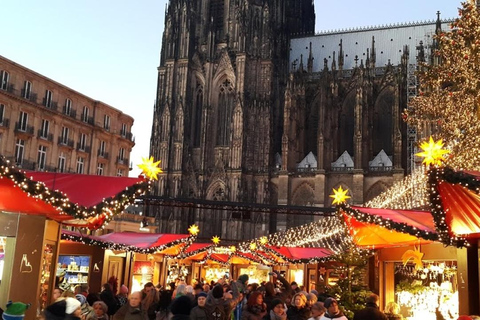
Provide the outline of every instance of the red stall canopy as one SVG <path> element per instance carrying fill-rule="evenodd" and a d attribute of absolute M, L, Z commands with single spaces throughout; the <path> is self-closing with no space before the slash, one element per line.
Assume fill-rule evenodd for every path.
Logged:
<path fill-rule="evenodd" d="M 77 232 L 62 230 L 62 239 L 67 240 L 85 243 L 91 245 L 98 245 L 115 250 L 121 250 L 139 252 L 158 253 L 175 256 L 179 254 L 186 246 L 190 244 L 191 236 L 187 234 L 167 234 L 147 233 L 125 232 L 116 232 L 98 236 L 84 235 Z"/>
<path fill-rule="evenodd" d="M 317 260 L 326 258 L 334 254 L 331 250 L 324 248 L 313 248 L 291 247 L 279 247 L 266 245 L 267 252 L 272 253 L 280 258 L 279 262 L 283 260 L 293 263 L 300 262 L 307 262 L 313 260 Z"/>
<path fill-rule="evenodd" d="M 344 218 L 350 233 L 356 245 L 362 247 L 375 248 L 379 248 L 429 243 L 437 238 L 434 221 L 430 212 L 426 211 L 400 210 L 359 207 L 358 207 L 352 206 L 343 209 Z"/>
<path fill-rule="evenodd" d="M 25 174 L 33 179 L 33 180 L 43 182 L 47 188 L 54 190 L 58 190 L 65 194 L 71 202 L 87 207 L 95 206 L 101 202 L 106 198 L 112 197 L 129 187 L 144 180 L 143 178 L 117 177 L 65 173 L 35 172 L 30 171 Z"/>

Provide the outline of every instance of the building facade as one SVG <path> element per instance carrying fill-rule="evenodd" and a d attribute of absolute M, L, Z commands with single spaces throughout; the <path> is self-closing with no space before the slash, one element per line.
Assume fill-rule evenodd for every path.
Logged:
<path fill-rule="evenodd" d="M 97 101 L 14 62 L 0 55 L 0 154 L 27 170 L 51 171 L 114 176 L 127 176 L 130 169 L 129 156 L 135 143 L 131 131 L 134 119 L 118 110 L 100 101 Z"/>
<path fill-rule="evenodd" d="M 158 77 L 158 85 L 151 140 L 151 155 L 162 162 L 163 171 L 154 192 L 160 196 L 238 202 L 330 207 L 332 188 L 349 188 L 353 204 L 361 204 L 379 194 L 405 175 L 411 166 L 410 137 L 401 115 L 416 87 L 414 73 L 418 60 L 428 61 L 431 50 L 435 45 L 432 35 L 443 27 L 439 18 L 434 22 L 313 35 L 315 15 L 312 0 L 245 0 L 199 0 L 195 1 L 171 0 L 167 9 Z M 206 238 L 216 235 L 229 240 L 249 239 L 312 221 L 311 216 L 235 212 L 173 208 L 160 208 L 154 213 L 159 221 L 160 232 L 184 232 L 190 223 L 200 224 L 201 237 Z"/>

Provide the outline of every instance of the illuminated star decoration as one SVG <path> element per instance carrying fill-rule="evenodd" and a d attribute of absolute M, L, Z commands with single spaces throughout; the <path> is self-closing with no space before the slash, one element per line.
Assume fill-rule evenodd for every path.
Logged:
<path fill-rule="evenodd" d="M 217 236 L 213 236 L 211 240 L 215 245 L 218 245 L 220 242 L 220 238 Z"/>
<path fill-rule="evenodd" d="M 230 246 L 229 250 L 231 250 L 229 251 L 233 253 L 236 252 L 236 247 L 234 246 Z"/>
<path fill-rule="evenodd" d="M 262 245 L 266 245 L 268 242 L 268 238 L 265 236 L 264 236 L 260 238 L 260 242 Z"/>
<path fill-rule="evenodd" d="M 256 243 L 254 242 L 252 242 L 249 247 L 251 249 L 249 250 L 255 251 L 257 247 Z"/>
<path fill-rule="evenodd" d="M 162 172 L 162 170 L 158 167 L 161 161 L 154 162 L 154 161 L 153 157 L 147 158 L 143 158 L 142 156 L 142 164 L 138 165 L 137 166 L 141 169 L 143 174 L 145 174 L 145 176 L 151 180 L 158 180 L 157 174 Z"/>
<path fill-rule="evenodd" d="M 423 163 L 427 165 L 434 165 L 441 166 L 443 161 L 445 161 L 444 155 L 449 153 L 449 151 L 445 149 L 442 149 L 443 145 L 444 145 L 441 138 L 438 142 L 434 142 L 433 138 L 430 136 L 429 142 L 423 142 L 419 147 L 424 151 L 416 154 L 416 155 L 424 158 Z"/>
<path fill-rule="evenodd" d="M 329 197 L 334 199 L 332 203 L 333 205 L 337 204 L 339 205 L 346 202 L 345 201 L 351 197 L 347 195 L 348 189 L 343 190 L 341 185 L 339 188 L 335 190 L 334 188 L 333 190 L 334 194 L 329 196 Z"/>
<path fill-rule="evenodd" d="M 191 225 L 188 230 L 191 235 L 196 236 L 199 232 L 199 228 L 198 226 L 194 224 L 195 225 Z"/>

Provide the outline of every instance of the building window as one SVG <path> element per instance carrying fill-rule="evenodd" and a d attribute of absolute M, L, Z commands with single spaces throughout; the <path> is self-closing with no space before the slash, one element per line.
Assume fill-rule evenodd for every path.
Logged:
<path fill-rule="evenodd" d="M 38 151 L 37 164 L 38 162 L 38 170 L 45 170 L 46 162 L 47 151 L 47 147 L 45 146 L 40 145 Z"/>
<path fill-rule="evenodd" d="M 4 120 L 5 106 L 4 104 L 0 104 L 0 124 L 3 124 Z"/>
<path fill-rule="evenodd" d="M 52 91 L 48 90 L 46 90 L 44 101 L 44 106 L 50 108 L 52 104 L 52 99 L 53 95 Z"/>
<path fill-rule="evenodd" d="M 124 171 L 122 169 L 118 169 L 117 172 L 117 176 L 120 177 L 124 176 Z"/>
<path fill-rule="evenodd" d="M 9 81 L 9 73 L 7 71 L 3 70 L 0 73 L 0 89 L 5 90 L 7 90 Z"/>
<path fill-rule="evenodd" d="M 58 163 L 58 172 L 65 172 L 66 162 L 66 157 L 64 153 L 62 151 L 59 156 Z"/>
<path fill-rule="evenodd" d="M 21 165 L 23 163 L 25 146 L 25 140 L 19 139 L 16 140 L 15 157 L 15 161 L 17 165 Z"/>
<path fill-rule="evenodd" d="M 70 115 L 71 113 L 72 106 L 72 102 L 71 100 L 67 98 L 65 101 L 65 105 L 64 112 L 66 115 Z"/>
<path fill-rule="evenodd" d="M 28 99 L 30 99 L 31 95 L 32 83 L 29 81 L 25 81 L 24 84 L 23 98 Z"/>
<path fill-rule="evenodd" d="M 124 160 L 125 156 L 125 148 L 120 148 L 119 153 L 119 160 L 122 161 Z"/>
<path fill-rule="evenodd" d="M 68 142 L 69 128 L 67 127 L 62 127 L 61 143 L 66 145 Z"/>
<path fill-rule="evenodd" d="M 43 119 L 42 122 L 42 124 L 40 132 L 40 138 L 48 139 L 49 127 L 49 121 L 45 119 Z"/>
<path fill-rule="evenodd" d="M 106 131 L 110 130 L 110 116 L 106 115 L 104 115 L 104 129 L 108 130 Z"/>
<path fill-rule="evenodd" d="M 105 141 L 102 141 L 100 142 L 99 155 L 103 157 L 104 155 L 105 157 L 105 153 L 106 145 Z"/>
<path fill-rule="evenodd" d="M 123 123 L 122 124 L 121 131 L 120 133 L 122 137 L 126 137 L 127 133 L 127 124 Z"/>
<path fill-rule="evenodd" d="M 103 175 L 104 173 L 104 164 L 102 163 L 98 163 L 97 168 L 97 175 Z"/>
<path fill-rule="evenodd" d="M 87 106 L 83 106 L 82 113 L 81 121 L 82 120 L 84 122 L 88 122 L 89 112 L 89 108 Z"/>
<path fill-rule="evenodd" d="M 82 157 L 78 157 L 77 160 L 76 169 L 76 173 L 79 174 L 83 174 L 84 172 L 84 158 Z"/>
<path fill-rule="evenodd" d="M 85 151 L 86 147 L 86 145 L 87 135 L 84 133 L 80 133 L 79 146 L 79 150 Z"/>
<path fill-rule="evenodd" d="M 19 131 L 27 132 L 28 117 L 28 113 L 22 111 L 20 112 L 19 121 L 19 125 L 18 127 Z"/>

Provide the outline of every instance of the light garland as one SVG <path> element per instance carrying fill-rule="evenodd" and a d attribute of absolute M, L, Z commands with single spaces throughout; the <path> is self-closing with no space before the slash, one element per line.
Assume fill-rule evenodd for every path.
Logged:
<path fill-rule="evenodd" d="M 62 233 L 61 235 L 61 239 L 80 243 L 87 245 L 93 246 L 97 246 L 103 249 L 108 249 L 116 251 L 124 251 L 140 253 L 145 254 L 150 254 L 165 250 L 174 247 L 183 243 L 182 252 L 196 240 L 196 236 L 192 235 L 186 238 L 172 241 L 166 244 L 161 245 L 149 248 L 140 248 L 136 246 L 117 243 L 112 242 L 93 239 L 87 236 Z M 166 254 L 166 256 L 172 256 L 167 254 Z"/>
<path fill-rule="evenodd" d="M 53 191 L 46 187 L 44 183 L 33 180 L 27 177 L 26 173 L 18 169 L 2 156 L 0 158 L 0 178 L 10 179 L 14 184 L 14 186 L 19 188 L 29 196 L 42 201 L 52 206 L 61 214 L 69 215 L 74 219 L 87 220 L 85 226 L 91 229 L 96 229 L 101 228 L 107 223 L 112 220 L 114 216 L 120 213 L 129 205 L 133 203 L 137 197 L 143 195 L 151 186 L 150 180 L 139 182 L 129 187 L 112 197 L 104 199 L 95 206 L 87 207 L 71 202 L 65 194 L 57 190 Z"/>

